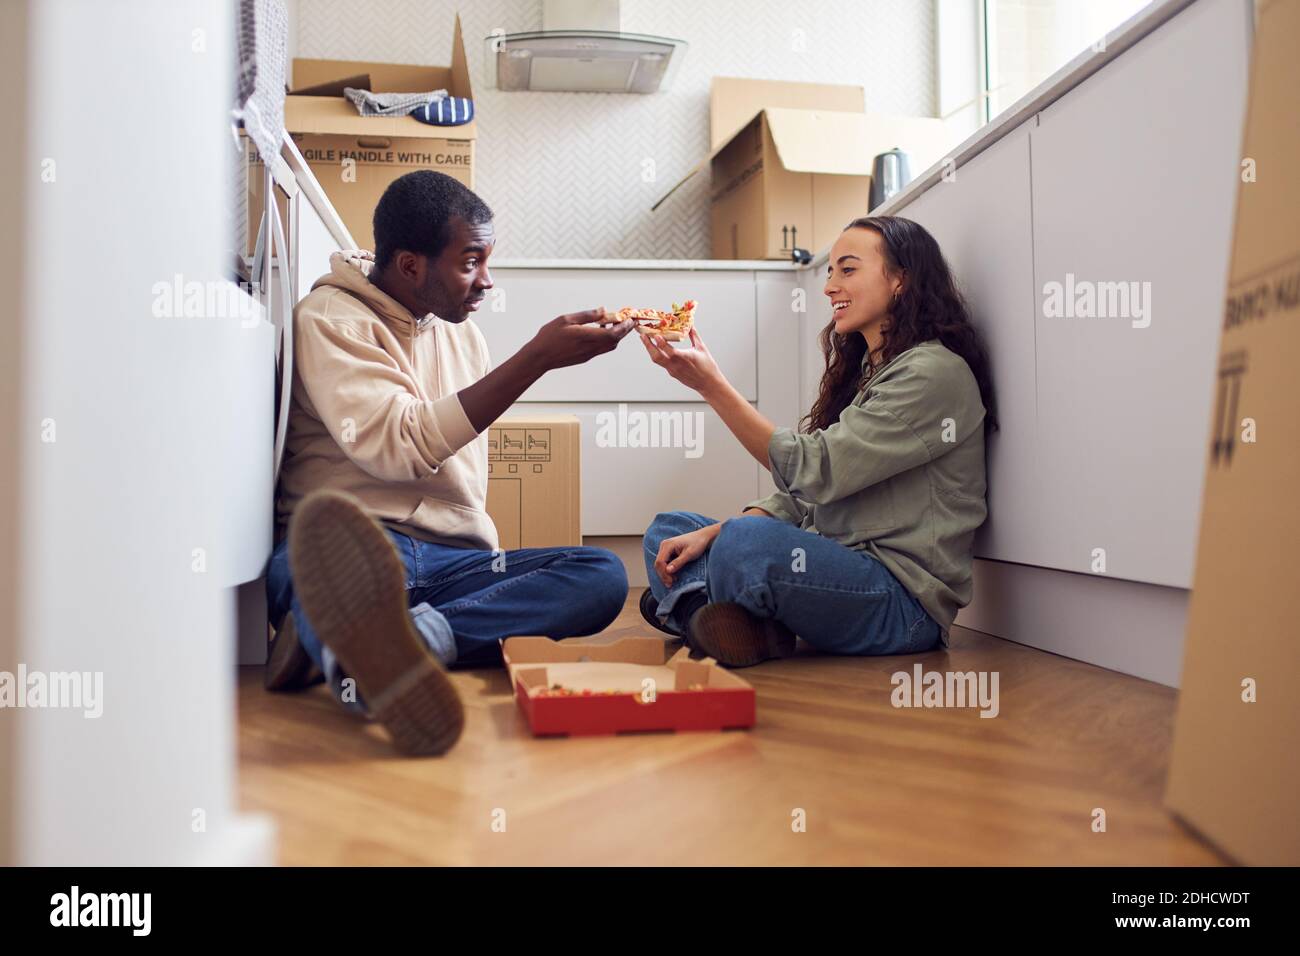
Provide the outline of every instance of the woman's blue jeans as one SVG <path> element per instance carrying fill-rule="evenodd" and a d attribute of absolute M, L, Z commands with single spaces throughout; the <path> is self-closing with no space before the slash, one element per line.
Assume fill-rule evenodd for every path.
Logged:
<path fill-rule="evenodd" d="M 774 618 L 821 652 L 846 655 L 884 655 L 919 653 L 940 645 L 941 628 L 885 566 L 866 551 L 854 550 L 815 533 L 802 530 L 783 520 L 764 516 L 744 516 L 727 519 L 707 553 L 676 572 L 672 587 L 665 587 L 653 567 L 662 540 L 718 523 L 715 519 L 681 511 L 657 514 L 642 542 L 651 591 L 658 602 L 657 617 L 680 634 L 685 624 L 672 613 L 682 594 L 703 589 L 709 602 L 736 602 L 758 617 Z"/>

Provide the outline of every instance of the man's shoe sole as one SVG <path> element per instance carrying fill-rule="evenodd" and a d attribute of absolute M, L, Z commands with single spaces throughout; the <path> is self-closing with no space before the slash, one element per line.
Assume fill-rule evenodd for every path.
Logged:
<path fill-rule="evenodd" d="M 411 755 L 443 754 L 459 739 L 464 727 L 464 708 L 454 684 L 414 628 L 406 601 L 404 569 L 390 540 L 378 523 L 371 519 L 349 495 L 327 491 L 310 494 L 295 510 L 289 533 L 289 556 L 295 591 L 317 636 L 336 656 L 346 674 L 353 679 L 372 715 L 386 728 L 398 750 Z"/>
<path fill-rule="evenodd" d="M 795 652 L 796 636 L 784 625 L 772 619 L 757 618 L 739 604 L 728 602 L 708 604 L 696 611 L 690 619 L 688 642 L 692 648 L 713 658 L 723 665 L 734 668 L 753 666 L 771 659 L 791 656 Z"/>

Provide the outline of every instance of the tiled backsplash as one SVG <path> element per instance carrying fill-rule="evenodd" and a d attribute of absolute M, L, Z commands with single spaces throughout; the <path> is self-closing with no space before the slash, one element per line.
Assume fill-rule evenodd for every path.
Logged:
<path fill-rule="evenodd" d="M 649 207 L 709 150 L 708 101 L 710 79 L 714 74 L 864 85 L 869 110 L 908 115 L 935 115 L 935 0 L 814 0 L 800 5 L 780 0 L 622 0 L 625 30 L 680 38 L 690 43 L 671 88 L 662 94 L 504 93 L 486 89 L 483 40 L 497 28 L 510 32 L 541 29 L 541 0 L 490 0 L 468 3 L 444 0 L 298 0 L 296 46 L 297 56 L 423 63 L 448 63 L 451 23 L 459 9 L 476 92 L 479 126 L 476 189 L 497 213 L 499 257 L 662 258 L 709 258 L 708 176 L 697 176 L 654 213 Z"/>

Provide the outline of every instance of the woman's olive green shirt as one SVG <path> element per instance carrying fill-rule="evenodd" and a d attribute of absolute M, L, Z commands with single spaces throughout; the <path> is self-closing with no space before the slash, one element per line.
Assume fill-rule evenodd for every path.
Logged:
<path fill-rule="evenodd" d="M 976 379 L 964 359 L 933 338 L 903 352 L 877 369 L 834 425 L 806 434 L 778 427 L 769 443 L 770 470 L 778 492 L 746 504 L 875 557 L 905 586 L 943 630 L 944 644 L 958 609 L 969 604 L 972 594 L 971 566 L 974 534 L 986 517 L 984 409 Z"/>

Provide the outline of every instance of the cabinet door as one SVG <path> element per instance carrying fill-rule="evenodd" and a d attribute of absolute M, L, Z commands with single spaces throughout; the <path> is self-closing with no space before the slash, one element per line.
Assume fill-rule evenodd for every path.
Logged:
<path fill-rule="evenodd" d="M 1228 266 L 1246 92 L 1251 10 L 1247 0 L 1199 0 L 1043 111 L 1031 137 L 1035 259 L 1038 435 L 1041 491 L 1047 498 L 1050 552 L 1043 563 L 1069 570 L 1091 572 L 1094 549 L 1104 549 L 1108 576 L 1190 588 L 1214 381 L 1214 369 Z"/>
<path fill-rule="evenodd" d="M 753 272 L 671 271 L 546 268 L 501 268 L 492 271 L 496 286 L 473 319 L 486 337 L 494 363 L 513 355 L 543 324 L 557 316 L 602 306 L 610 309 L 631 306 L 666 309 L 674 302 L 697 299 L 696 325 L 724 373 L 741 393 L 752 402 L 757 397 L 755 295 Z M 697 401 L 698 395 L 675 381 L 651 362 L 635 333 L 614 350 L 583 365 L 549 372 L 522 396 L 525 401 Z"/>
<path fill-rule="evenodd" d="M 273 402 L 275 398 L 275 333 L 269 322 L 261 321 L 249 329 L 233 323 L 223 326 L 207 345 L 207 354 L 214 367 L 226 370 L 211 393 L 213 402 L 225 412 L 213 425 L 209 436 L 212 446 L 222 449 L 217 466 L 204 477 L 205 482 L 216 489 L 221 517 L 213 531 L 222 544 L 214 550 L 216 567 L 211 570 L 222 586 L 233 586 L 257 579 L 262 574 L 272 546 L 273 502 Z"/>
<path fill-rule="evenodd" d="M 688 510 L 721 519 L 738 513 L 742 505 L 759 496 L 755 462 L 705 403 L 649 403 L 515 404 L 510 414 L 573 414 L 581 421 L 581 496 L 583 535 L 642 535 L 652 518 L 661 511 Z"/>
<path fill-rule="evenodd" d="M 898 213 L 918 222 L 934 235 L 959 283 L 990 354 L 1000 428 L 986 441 L 989 518 L 976 537 L 975 554 L 980 557 L 1025 563 L 1041 563 L 1048 557 L 1042 541 L 1047 534 L 1041 481 L 1038 474 L 1034 331 L 1036 305 L 1029 181 L 1030 165 L 1029 124 L 1017 129 L 955 171 L 953 181 L 937 183 Z"/>

